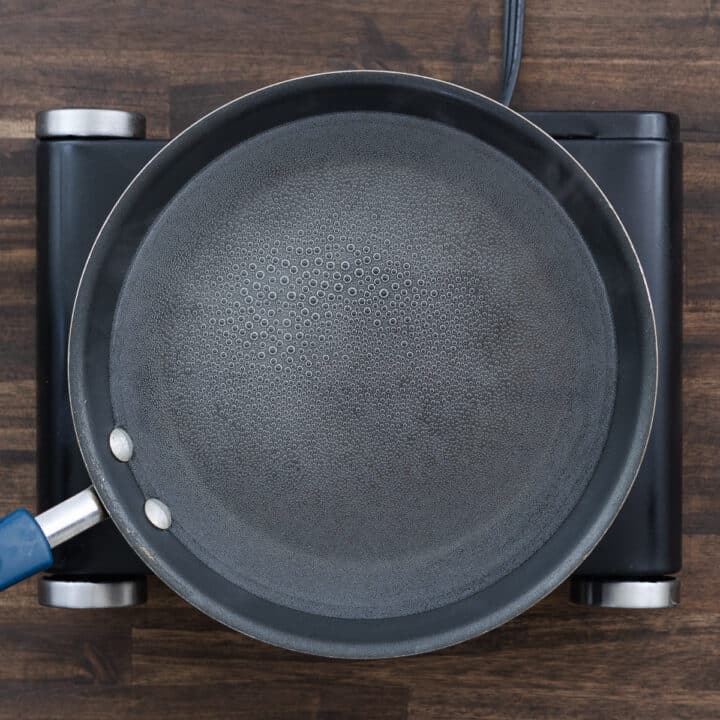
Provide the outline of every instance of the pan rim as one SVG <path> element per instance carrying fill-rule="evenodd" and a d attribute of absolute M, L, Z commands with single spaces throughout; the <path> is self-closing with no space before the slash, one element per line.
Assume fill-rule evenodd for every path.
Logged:
<path fill-rule="evenodd" d="M 576 159 L 547 133 L 517 112 L 482 94 L 456 84 L 415 74 L 391 71 L 349 70 L 313 74 L 282 81 L 253 91 L 222 105 L 196 121 L 170 141 L 141 169 L 116 202 L 102 226 L 83 269 L 72 313 L 68 346 L 68 383 L 74 428 L 80 450 L 96 491 L 122 535 L 161 579 L 191 604 L 227 626 L 268 643 L 308 653 L 332 657 L 364 658 L 405 656 L 442 648 L 484 633 L 519 615 L 551 592 L 583 562 L 610 527 L 631 489 L 642 462 L 650 435 L 655 408 L 658 380 L 657 339 L 654 314 L 645 275 L 631 239 L 617 213 L 599 186 Z M 625 247 L 629 248 L 636 277 L 640 278 L 648 317 L 647 330 L 652 337 L 651 347 L 645 348 L 652 356 L 652 367 L 645 368 L 652 386 L 643 429 L 639 421 L 634 431 L 641 436 L 633 458 L 629 457 L 624 468 L 629 477 L 615 480 L 615 487 L 623 489 L 612 505 L 604 506 L 593 522 L 579 533 L 577 548 L 557 559 L 553 570 L 548 572 L 543 582 L 537 584 L 491 615 L 482 615 L 471 622 L 457 625 L 441 633 L 434 631 L 430 622 L 427 634 L 399 640 L 371 640 L 367 644 L 313 639 L 301 633 L 294 634 L 280 631 L 270 623 L 249 622 L 240 627 L 219 616 L 211 599 L 200 593 L 189 592 L 187 584 L 153 555 L 134 530 L 133 523 L 112 505 L 114 500 L 102 472 L 102 461 L 98 458 L 83 401 L 84 390 L 72 371 L 79 362 L 73 359 L 74 349 L 82 344 L 78 328 L 83 312 L 81 301 L 95 250 L 117 209 L 147 174 L 148 168 L 155 167 L 167 153 L 211 119 L 259 94 L 296 84 L 335 79 L 340 82 L 351 76 L 381 79 L 392 77 L 431 85 L 433 90 L 444 90 L 500 108 L 511 116 L 527 130 L 543 136 L 586 180 L 624 238 Z M 513 573 L 522 570 L 524 562 Z"/>

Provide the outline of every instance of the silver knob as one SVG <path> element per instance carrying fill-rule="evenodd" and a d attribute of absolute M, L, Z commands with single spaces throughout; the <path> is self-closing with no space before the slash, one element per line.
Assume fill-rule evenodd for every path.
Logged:
<path fill-rule="evenodd" d="M 666 608 L 678 605 L 680 600 L 680 581 L 676 578 L 667 577 L 656 579 L 618 580 L 604 580 L 589 578 L 572 578 L 570 589 L 570 599 L 573 603 L 597 607 L 614 608 L 641 609 Z"/>
<path fill-rule="evenodd" d="M 139 113 L 119 110 L 87 108 L 63 108 L 39 112 L 36 116 L 36 137 L 40 139 L 83 138 L 104 138 L 144 139 L 146 131 L 145 116 Z"/>
<path fill-rule="evenodd" d="M 38 600 L 41 605 L 50 607 L 76 609 L 128 607 L 145 603 L 147 594 L 145 577 L 137 577 L 124 579 L 100 581 L 64 576 L 45 576 L 38 579 Z"/>

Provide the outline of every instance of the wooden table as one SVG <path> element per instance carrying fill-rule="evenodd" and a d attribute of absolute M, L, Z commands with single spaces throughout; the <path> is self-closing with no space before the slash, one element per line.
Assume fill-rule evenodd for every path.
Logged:
<path fill-rule="evenodd" d="M 554 0 L 528 3 L 525 56 L 514 106 L 521 109 L 653 109 L 680 113 L 685 145 L 684 452 L 685 486 L 683 600 L 680 609 L 651 612 L 599 611 L 568 606 L 564 587 L 522 617 L 480 639 L 424 657 L 384 662 L 347 662 L 312 658 L 268 647 L 220 627 L 152 580 L 147 606 L 118 611 L 67 611 L 38 608 L 32 580 L 0 595 L 0 718 L 295 718 L 365 717 L 401 718 L 720 718 L 720 487 L 719 483 L 720 339 L 720 7 L 715 0 L 616 1 Z M 1 511 L 34 506 L 35 424 L 34 342 L 35 222 L 33 119 L 35 111 L 60 106 L 99 106 L 142 110 L 147 116 L 150 137 L 167 137 L 212 108 L 251 89 L 292 76 L 340 68 L 388 68 L 422 73 L 453 81 L 493 95 L 498 91 L 502 4 L 500 0 L 423 2 L 387 0 L 363 3 L 310 1 L 142 2 L 4 0 L 0 5 L 0 463 Z"/>

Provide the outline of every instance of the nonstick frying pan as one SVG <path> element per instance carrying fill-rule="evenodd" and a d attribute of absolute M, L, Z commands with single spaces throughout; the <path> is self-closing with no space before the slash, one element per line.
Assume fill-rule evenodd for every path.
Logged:
<path fill-rule="evenodd" d="M 88 259 L 76 298 L 69 343 L 69 389 L 76 434 L 94 487 L 34 519 L 19 510 L 0 524 L 0 579 L 4 586 L 52 563 L 51 546 L 108 514 L 148 567 L 186 600 L 222 623 L 268 642 L 309 653 L 348 657 L 398 656 L 433 650 L 478 635 L 512 618 L 551 591 L 582 562 L 610 525 L 634 481 L 650 430 L 656 391 L 655 331 L 647 287 L 631 242 L 606 198 L 577 162 L 540 129 L 507 108 L 477 93 L 437 80 L 397 73 L 357 71 L 317 75 L 274 85 L 231 102 L 197 122 L 162 149 L 135 178 L 107 218 Z"/>

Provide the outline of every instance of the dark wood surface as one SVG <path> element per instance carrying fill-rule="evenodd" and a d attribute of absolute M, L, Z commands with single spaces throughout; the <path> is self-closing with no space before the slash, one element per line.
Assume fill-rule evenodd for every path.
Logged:
<path fill-rule="evenodd" d="M 720 277 L 720 6 L 716 0 L 554 0 L 528 3 L 525 56 L 514 105 L 521 109 L 656 109 L 680 113 L 685 144 L 684 453 L 685 482 L 683 604 L 678 610 L 640 613 L 597 611 L 568 606 L 564 587 L 523 616 L 485 637 L 424 657 L 384 662 L 352 662 L 315 659 L 268 647 L 222 628 L 192 609 L 154 580 L 147 606 L 121 611 L 66 611 L 38 608 L 32 580 L 0 595 L 0 718 L 334 718 L 720 718 L 720 482 L 718 457 L 720 401 Z M 265 84 L 309 72 L 352 67 L 398 69 L 432 75 L 496 95 L 501 47 L 501 0 L 422 2 L 403 0 L 301 2 L 297 0 L 120 2 L 3 0 L 0 9 L 0 511 L 34 506 L 35 421 L 34 350 L 34 112 L 56 106 L 105 106 L 140 110 L 147 115 L 149 136 L 165 138 L 220 103 Z"/>

